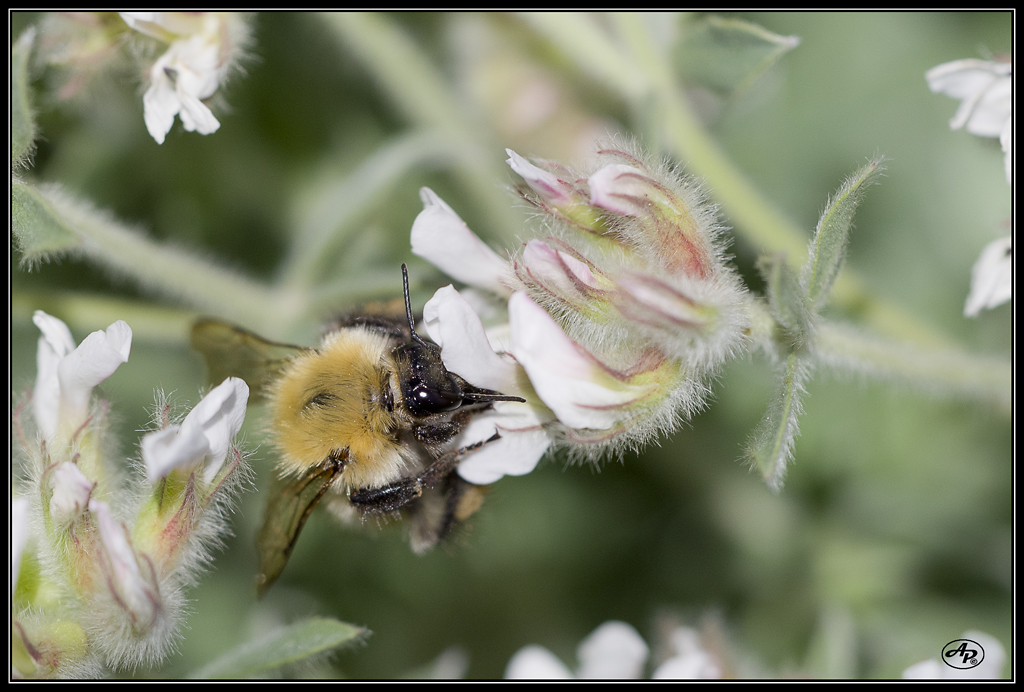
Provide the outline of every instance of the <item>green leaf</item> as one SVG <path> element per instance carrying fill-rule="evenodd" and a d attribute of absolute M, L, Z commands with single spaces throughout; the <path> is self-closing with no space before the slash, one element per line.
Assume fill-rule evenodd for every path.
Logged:
<path fill-rule="evenodd" d="M 784 54 L 799 44 L 799 37 L 777 35 L 753 23 L 710 15 L 699 16 L 695 19 L 684 21 L 679 39 L 672 53 L 678 74 L 686 81 L 697 84 L 725 97 L 734 96 L 749 87 Z"/>
<path fill-rule="evenodd" d="M 24 162 L 32 150 L 36 134 L 36 127 L 33 115 L 31 93 L 29 83 L 29 69 L 31 52 L 36 30 L 32 27 L 23 32 L 12 48 L 11 59 L 11 139 L 12 165 L 18 165 Z"/>
<path fill-rule="evenodd" d="M 802 410 L 800 398 L 804 391 L 803 385 L 810 372 L 809 362 L 795 352 L 789 354 L 764 418 L 755 430 L 747 446 L 746 457 L 761 474 L 766 483 L 775 491 L 780 490 L 786 467 L 792 455 L 792 447 L 798 432 L 798 419 Z"/>
<path fill-rule="evenodd" d="M 80 246 L 80 240 L 77 234 L 73 232 L 61 214 L 56 211 L 43 192 L 27 184 L 15 182 L 12 185 L 12 224 L 13 234 L 23 255 L 21 261 L 21 265 L 34 265 Z"/>
<path fill-rule="evenodd" d="M 805 303 L 805 293 L 795 272 L 786 262 L 784 252 L 773 256 L 763 256 L 758 261 L 758 267 L 766 283 L 766 291 L 769 305 L 776 320 L 785 332 L 786 340 L 790 348 L 798 348 L 806 343 L 810 330 L 811 316 Z"/>
<path fill-rule="evenodd" d="M 807 304 L 812 313 L 817 314 L 826 304 L 833 284 L 840 270 L 855 211 L 867 187 L 875 182 L 884 169 L 882 157 L 876 157 L 845 181 L 843 185 L 831 200 L 820 219 L 809 249 L 807 263 L 804 268 L 802 280 L 806 288 Z"/>
<path fill-rule="evenodd" d="M 331 651 L 342 646 L 360 643 L 370 634 L 368 630 L 330 618 L 314 617 L 281 628 L 258 640 L 247 642 L 196 672 L 191 677 L 195 679 L 222 678 L 243 678 L 260 677 L 273 670 L 285 665 L 299 662 L 313 656 Z"/>

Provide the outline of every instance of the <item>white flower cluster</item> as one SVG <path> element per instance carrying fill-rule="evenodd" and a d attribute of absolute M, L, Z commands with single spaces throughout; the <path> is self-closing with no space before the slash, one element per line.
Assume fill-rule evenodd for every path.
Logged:
<path fill-rule="evenodd" d="M 637 447 L 674 427 L 704 404 L 707 376 L 744 346 L 748 295 L 733 271 L 725 263 L 715 211 L 706 204 L 696 186 L 666 167 L 652 167 L 625 149 L 605 149 L 589 177 L 546 162 L 530 163 L 510 150 L 508 164 L 525 180 L 524 197 L 547 217 L 544 237 L 532 238 L 506 261 L 471 232 L 455 211 L 428 188 L 421 191 L 424 207 L 411 229 L 412 251 L 471 288 L 459 292 L 450 286 L 440 289 L 424 308 L 425 329 L 440 348 L 446 367 L 477 386 L 524 398 L 527 403 L 501 402 L 471 421 L 457 442 L 462 446 L 489 439 L 497 430 L 501 437 L 468 457 L 459 467 L 460 476 L 473 483 L 488 484 L 504 476 L 529 473 L 552 443 L 567 446 L 574 455 L 591 459 L 607 448 Z"/>
<path fill-rule="evenodd" d="M 25 486 L 12 502 L 12 677 L 95 677 L 105 666 L 120 668 L 157 663 L 171 651 L 181 623 L 183 599 L 180 592 L 207 559 L 207 544 L 228 529 L 220 517 L 243 471 L 242 458 L 232 442 L 244 418 L 249 389 L 243 381 L 232 377 L 210 392 L 182 422 L 145 435 L 140 443 L 148 481 L 140 504 L 121 481 L 121 472 L 109 457 L 103 408 L 93 403 L 92 390 L 129 359 L 132 331 L 123 320 L 94 333 L 76 346 L 68 327 L 58 319 L 38 310 L 33 319 L 42 332 L 37 351 L 38 371 L 31 404 L 38 435 L 34 443 L 18 418 L 14 422 L 28 466 Z"/>
<path fill-rule="evenodd" d="M 986 137 L 999 137 L 1004 156 L 1004 167 L 1007 182 L 1012 185 L 1013 160 L 1012 63 L 965 59 L 942 64 L 928 71 L 925 76 L 931 91 L 948 95 L 962 101 L 949 127 L 955 130 L 962 128 L 975 135 Z M 971 287 L 964 309 L 964 316 L 976 317 L 982 309 L 991 309 L 1012 299 L 1012 236 L 991 241 L 982 251 L 972 270 Z"/>
<path fill-rule="evenodd" d="M 600 626 L 583 641 L 577 649 L 578 668 L 573 672 L 547 649 L 537 645 L 530 645 L 519 650 L 509 662 L 504 675 L 505 679 L 639 679 L 650 654 L 649 648 L 637 631 L 626 622 L 610 621 Z M 653 670 L 652 679 L 719 679 L 723 676 L 720 666 L 701 644 L 699 634 L 691 628 L 679 627 L 671 634 L 669 646 L 672 655 Z"/>
<path fill-rule="evenodd" d="M 149 68 L 149 85 L 143 97 L 145 123 L 150 134 L 158 144 L 162 144 L 173 123 L 175 116 L 180 116 L 184 129 L 205 135 L 215 132 L 221 125 L 204 101 L 212 96 L 228 75 L 246 35 L 245 25 L 237 13 L 219 12 L 120 12 L 121 17 L 132 29 L 168 44 L 170 48 Z"/>

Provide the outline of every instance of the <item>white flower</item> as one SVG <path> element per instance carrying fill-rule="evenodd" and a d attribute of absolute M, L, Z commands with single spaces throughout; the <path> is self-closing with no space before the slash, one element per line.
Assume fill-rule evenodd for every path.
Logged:
<path fill-rule="evenodd" d="M 150 85 L 143 97 L 144 117 L 148 131 L 158 144 L 162 144 L 174 121 L 177 114 L 187 130 L 211 135 L 221 124 L 202 101 L 212 96 L 223 81 L 230 66 L 232 51 L 238 43 L 237 37 L 242 25 L 233 13 L 223 13 L 127 12 L 120 15 L 133 29 L 170 43 L 170 47 L 149 70 Z"/>
<path fill-rule="evenodd" d="M 1004 165 L 1007 181 L 1011 182 L 1012 154 L 1012 64 L 1008 62 L 997 62 L 974 59 L 965 59 L 942 64 L 930 70 L 925 74 L 930 90 L 961 100 L 961 104 L 950 123 L 951 130 L 963 128 L 973 134 L 986 137 L 999 137 L 1004 153 Z"/>
<path fill-rule="evenodd" d="M 964 309 L 964 316 L 976 317 L 982 308 L 991 309 L 1012 299 L 1012 276 L 1013 270 L 1012 237 L 1008 236 L 991 242 L 982 251 L 972 270 L 971 287 Z"/>
<path fill-rule="evenodd" d="M 513 358 L 496 352 L 477 314 L 461 294 L 451 286 L 440 288 L 424 307 L 424 322 L 430 338 L 441 347 L 442 359 L 449 370 L 456 373 L 475 386 L 529 399 L 527 403 L 513 402 L 495 402 L 491 410 L 474 417 L 460 434 L 457 443 L 461 448 L 491 438 L 497 431 L 501 438 L 486 445 L 469 456 L 458 467 L 459 475 L 469 482 L 480 485 L 493 483 L 505 475 L 523 475 L 533 470 L 551 443 L 551 438 L 543 429 L 544 422 L 554 421 L 554 416 L 540 403 L 526 382 L 526 374 Z"/>
<path fill-rule="evenodd" d="M 639 679 L 649 654 L 648 646 L 632 626 L 620 621 L 609 621 L 600 626 L 581 643 L 576 651 L 579 665 L 575 675 L 545 648 L 535 645 L 525 647 L 515 654 L 508 664 L 505 674 L 505 679 L 567 679 L 575 677 L 581 679 Z"/>
<path fill-rule="evenodd" d="M 21 558 L 28 540 L 29 532 L 29 499 L 21 497 L 14 497 L 11 502 L 11 594 L 15 592 L 20 572 Z"/>
<path fill-rule="evenodd" d="M 71 462 L 63 462 L 53 472 L 51 481 L 53 490 L 50 501 L 49 510 L 51 519 L 59 525 L 68 525 L 78 517 L 87 508 L 91 493 L 95 486 L 79 469 L 77 465 Z"/>
<path fill-rule="evenodd" d="M 995 62 L 976 59 L 965 59 L 942 64 L 928 71 L 925 76 L 931 90 L 961 100 L 961 104 L 950 123 L 950 129 L 964 128 L 969 132 L 980 136 L 997 137 L 1002 133 L 1005 123 L 1011 117 L 1012 99 L 1012 64 L 1007 62 Z"/>
<path fill-rule="evenodd" d="M 42 433 L 50 439 L 60 430 L 73 431 L 86 421 L 92 389 L 112 374 L 129 357 L 132 335 L 130 327 L 124 322 L 119 320 L 103 331 L 92 332 L 76 349 L 71 333 L 62 321 L 37 309 L 32 319 L 43 334 L 38 343 L 37 356 L 37 377 L 33 393 L 33 414 Z"/>
<path fill-rule="evenodd" d="M 534 388 L 541 399 L 567 427 L 582 429 L 608 429 L 632 416 L 636 407 L 644 404 L 645 400 L 661 391 L 663 383 L 656 381 L 634 381 L 634 377 L 613 371 L 572 341 L 550 315 L 524 292 L 517 292 L 509 299 L 509 314 L 512 338 L 511 353 L 525 370 Z"/>
<path fill-rule="evenodd" d="M 980 664 L 973 668 L 962 669 L 954 667 L 936 659 L 929 659 L 913 665 L 904 670 L 902 674 L 902 679 L 997 679 L 1001 678 L 1006 656 L 1006 652 L 1000 641 L 991 635 L 978 631 L 968 631 L 961 634 L 961 639 L 967 639 L 979 643 L 984 651 L 984 657 Z"/>
<path fill-rule="evenodd" d="M 153 624 L 160 611 L 160 600 L 151 579 L 145 577 L 130 541 L 127 529 L 119 522 L 114 519 L 107 504 L 97 500 L 90 500 L 89 509 L 97 521 L 102 549 L 101 563 L 109 588 L 120 606 L 131 618 L 135 626 L 144 630 Z"/>
<path fill-rule="evenodd" d="M 470 285 L 488 290 L 499 295 L 508 295 L 512 292 L 501 279 L 509 277 L 509 265 L 472 232 L 452 208 L 428 188 L 421 188 L 420 195 L 425 207 L 414 221 L 411 233 L 412 252 L 426 260 L 453 278 Z"/>
<path fill-rule="evenodd" d="M 189 471 L 200 468 L 204 469 L 202 479 L 207 484 L 212 483 L 220 471 L 234 437 L 238 433 L 244 419 L 249 390 L 245 382 L 232 376 L 208 393 L 185 418 L 180 425 L 171 425 L 162 430 L 147 434 L 141 441 L 142 454 L 150 483 L 166 476 L 175 468 Z"/>
<path fill-rule="evenodd" d="M 672 633 L 670 644 L 675 655 L 665 661 L 653 672 L 652 679 L 720 679 L 722 675 L 721 670 L 717 663 L 702 647 L 699 634 L 696 630 L 686 627 L 679 627 Z"/>

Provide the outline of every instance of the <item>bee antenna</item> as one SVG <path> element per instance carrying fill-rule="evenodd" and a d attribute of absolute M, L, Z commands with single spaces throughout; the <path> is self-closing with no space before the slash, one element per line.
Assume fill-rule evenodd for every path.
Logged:
<path fill-rule="evenodd" d="M 412 338 L 423 346 L 428 346 L 415 331 L 415 323 L 412 315 L 407 266 L 404 262 L 401 266 L 402 267 L 405 305 L 407 317 L 409 324 Z"/>

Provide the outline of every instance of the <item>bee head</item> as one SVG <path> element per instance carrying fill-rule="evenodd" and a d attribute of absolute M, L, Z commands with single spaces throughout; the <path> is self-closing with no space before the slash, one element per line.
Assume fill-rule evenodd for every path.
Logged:
<path fill-rule="evenodd" d="M 393 354 L 399 369 L 398 377 L 405 406 L 413 416 L 422 417 L 453 411 L 468 403 L 499 401 L 526 401 L 520 397 L 508 396 L 474 387 L 457 375 L 449 372 L 442 361 L 440 348 L 435 344 L 425 341 L 416 333 L 409 294 L 407 268 L 403 263 L 404 298 L 411 336 L 411 340 L 395 348 Z"/>

